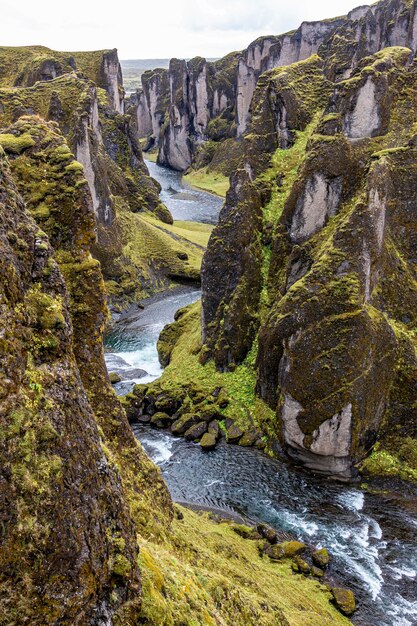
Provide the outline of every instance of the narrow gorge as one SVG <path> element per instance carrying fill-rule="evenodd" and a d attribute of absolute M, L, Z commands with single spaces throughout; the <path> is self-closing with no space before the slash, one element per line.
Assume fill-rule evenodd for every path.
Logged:
<path fill-rule="evenodd" d="M 7 626 L 334 626 L 413 626 L 417 625 L 417 2 L 409 0 L 382 0 L 335 18 L 301 24 L 295 31 L 258 38 L 245 49 L 217 58 L 172 59 L 161 67 L 143 64 L 127 90 L 117 50 L 59 52 L 43 46 L 0 46 L 0 624 Z"/>

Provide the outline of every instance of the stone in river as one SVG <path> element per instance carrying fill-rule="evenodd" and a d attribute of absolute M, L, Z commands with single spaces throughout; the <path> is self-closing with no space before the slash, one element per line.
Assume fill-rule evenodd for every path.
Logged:
<path fill-rule="evenodd" d="M 215 448 L 216 444 L 216 437 L 212 432 L 209 432 L 205 433 L 200 441 L 200 445 L 203 450 L 211 450 Z"/>
<path fill-rule="evenodd" d="M 199 422 L 199 423 L 192 426 L 185 432 L 184 436 L 186 440 L 192 441 L 199 440 L 204 435 L 207 430 L 207 423 L 205 422 Z"/>

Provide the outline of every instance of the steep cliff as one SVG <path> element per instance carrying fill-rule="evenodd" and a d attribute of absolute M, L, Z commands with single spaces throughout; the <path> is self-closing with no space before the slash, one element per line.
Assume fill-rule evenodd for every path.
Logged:
<path fill-rule="evenodd" d="M 169 70 L 157 69 L 142 75 L 142 88 L 132 101 L 136 111 L 139 136 L 148 138 L 146 149 L 159 145 L 158 162 L 181 171 L 185 170 L 191 165 L 194 155 L 200 144 L 208 139 L 220 140 L 234 135 L 235 82 L 238 54 L 233 52 L 217 62 L 208 62 L 199 56 L 187 62 L 172 58 Z"/>
<path fill-rule="evenodd" d="M 1 520 L 0 577 L 2 620 L 4 624 L 107 623 L 119 616 L 133 617 L 140 610 L 137 532 L 139 521 L 143 533 L 160 532 L 170 520 L 170 501 L 158 470 L 151 464 L 130 433 L 123 412 L 109 384 L 103 357 L 102 334 L 105 317 L 104 291 L 99 264 L 91 258 L 89 248 L 94 239 L 94 216 L 88 186 L 82 171 L 53 122 L 48 125 L 37 117 L 24 117 L 0 137 L 1 292 L 1 368 L 0 397 L 2 424 L 0 431 L 1 449 Z M 41 205 L 37 195 L 42 184 L 48 187 L 49 195 Z M 34 220 L 43 221 L 48 212 L 53 218 L 44 231 Z M 149 486 L 144 493 L 144 476 L 149 478 Z"/>
<path fill-rule="evenodd" d="M 161 242 L 160 228 L 173 223 L 171 215 L 159 199 L 159 186 L 149 175 L 142 158 L 134 120 L 130 114 L 121 114 L 121 108 L 114 98 L 116 92 L 122 97 L 120 69 L 115 51 L 91 53 L 73 53 L 71 64 L 65 65 L 66 54 L 43 49 L 23 48 L 16 49 L 4 48 L 0 50 L 3 61 L 3 84 L 25 83 L 31 84 L 34 80 L 17 80 L 12 69 L 20 76 L 32 74 L 46 54 L 61 64 L 56 77 L 38 76 L 39 80 L 33 86 L 0 88 L 0 125 L 5 126 L 18 120 L 21 115 L 34 113 L 58 123 L 79 163 L 83 165 L 93 202 L 98 237 L 93 249 L 94 256 L 101 261 L 109 294 L 114 302 L 122 305 L 133 299 L 170 285 L 174 277 L 189 280 L 199 280 L 200 252 L 186 242 L 180 241 L 172 233 L 164 234 L 166 242 Z M 153 257 L 144 251 L 143 241 L 150 241 L 155 252 Z M 190 255 L 190 264 L 178 259 L 178 252 Z"/>
<path fill-rule="evenodd" d="M 181 412 L 187 413 L 187 402 L 194 406 L 203 421 L 215 404 L 214 418 L 227 432 L 229 440 L 247 445 L 265 445 L 312 470 L 347 479 L 356 475 L 358 466 L 374 450 L 364 468 L 377 473 L 399 473 L 404 477 L 415 477 L 415 452 L 417 439 L 415 306 L 417 301 L 415 256 L 416 238 L 415 152 L 416 63 L 410 48 L 391 47 L 361 59 L 347 80 L 334 83 L 329 78 L 327 61 L 317 56 L 291 65 L 266 71 L 260 76 L 252 102 L 251 126 L 241 139 L 241 157 L 216 228 L 212 234 L 202 265 L 202 311 L 187 311 L 161 336 L 160 355 L 168 366 L 156 388 L 146 390 L 143 410 L 152 407 L 152 394 L 184 389 Z M 216 388 L 227 401 L 216 399 Z M 193 380 L 193 389 L 186 382 L 186 375 Z"/>
<path fill-rule="evenodd" d="M 95 221 L 93 202 L 83 166 L 75 160 L 57 124 L 34 116 L 23 116 L 0 135 L 0 437 L 0 595 L 1 621 L 4 626 L 74 624 L 100 626 L 109 625 L 205 623 L 244 626 L 252 618 L 264 626 L 280 623 L 299 626 L 319 618 L 323 624 L 349 624 L 330 602 L 330 592 L 313 579 L 293 576 L 290 558 L 277 563 L 259 554 L 257 533 L 252 529 L 243 529 L 250 539 L 243 539 L 241 525 L 218 523 L 179 507 L 175 512 L 159 470 L 150 462 L 131 432 L 123 410 L 110 385 L 103 358 L 102 336 L 106 313 L 104 287 L 99 263 L 90 255 Z M 259 586 L 259 579 L 269 580 L 267 585 Z"/>
<path fill-rule="evenodd" d="M 272 255 L 264 248 L 265 270 L 268 274 L 265 301 L 260 300 L 260 289 L 245 288 L 257 262 L 252 258 L 248 269 L 240 256 L 250 248 L 234 245 L 232 233 L 225 239 L 234 249 L 221 277 L 211 255 L 223 228 L 233 229 L 232 222 L 221 218 L 203 262 L 203 335 L 208 353 L 222 369 L 236 362 L 234 332 L 245 347 L 237 357 L 240 362 L 251 347 L 254 335 L 246 319 L 240 327 L 239 320 L 247 306 L 252 310 L 251 324 L 261 323 L 257 353 L 258 393 L 277 413 L 277 422 L 263 425 L 272 437 L 277 436 L 289 455 L 309 468 L 342 476 L 350 476 L 354 465 L 368 454 L 380 432 L 397 432 L 416 437 L 416 416 L 412 390 L 416 380 L 414 305 L 416 301 L 415 265 L 410 251 L 416 238 L 415 199 L 407 181 L 415 176 L 413 113 L 408 104 L 416 98 L 411 50 L 403 48 L 389 48 L 361 62 L 350 79 L 336 86 L 290 182 L 273 161 L 259 176 L 259 168 L 277 147 L 276 157 L 285 158 L 283 149 L 295 150 L 298 133 L 309 120 L 304 112 L 315 112 L 307 98 L 320 110 L 320 101 L 299 79 L 314 85 L 310 62 L 262 74 L 254 99 L 252 127 L 246 143 L 253 145 L 252 155 L 258 165 L 253 184 L 270 187 L 263 214 L 277 218 L 272 235 Z M 239 314 L 228 317 L 235 298 L 240 298 L 246 293 L 238 308 Z M 330 85 L 322 75 L 319 92 L 325 98 Z M 242 197 L 229 194 L 232 206 L 238 207 Z M 396 284 L 395 292 L 386 286 Z M 211 285 L 222 285 L 214 291 Z"/>
<path fill-rule="evenodd" d="M 347 16 L 314 22 L 303 22 L 298 29 L 282 35 L 259 38 L 241 52 L 231 54 L 212 64 L 198 57 L 189 62 L 173 59 L 169 71 L 159 69 L 144 79 L 137 109 L 138 124 L 142 136 L 149 136 L 147 147 L 159 145 L 159 162 L 182 171 L 190 167 L 201 168 L 211 163 L 211 170 L 222 172 L 227 163 L 231 148 L 230 144 L 222 151 L 221 144 L 230 137 L 239 138 L 247 131 L 251 118 L 252 100 L 258 80 L 262 73 L 273 68 L 286 66 L 306 59 L 317 52 L 323 60 L 326 77 L 335 82 L 348 78 L 360 60 L 389 46 L 405 46 L 415 51 L 417 47 L 417 22 L 415 5 L 405 0 L 383 0 L 371 6 L 361 6 L 351 11 Z M 233 166 L 226 175 L 235 170 Z M 205 157 L 201 162 L 202 151 Z"/>

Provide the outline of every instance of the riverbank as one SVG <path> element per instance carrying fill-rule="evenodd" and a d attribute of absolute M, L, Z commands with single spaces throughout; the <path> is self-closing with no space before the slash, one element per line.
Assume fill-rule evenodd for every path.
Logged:
<path fill-rule="evenodd" d="M 211 193 L 223 198 L 225 197 L 230 185 L 229 178 L 218 172 L 210 172 L 205 168 L 197 170 L 192 170 L 183 177 L 184 181 L 191 186 Z"/>

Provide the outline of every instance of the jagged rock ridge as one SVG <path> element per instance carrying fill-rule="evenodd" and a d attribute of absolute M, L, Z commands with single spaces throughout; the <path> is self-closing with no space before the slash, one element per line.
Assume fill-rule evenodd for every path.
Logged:
<path fill-rule="evenodd" d="M 297 30 L 279 36 L 259 38 L 240 53 L 233 53 L 213 63 L 197 57 L 189 62 L 172 59 L 169 70 L 155 70 L 144 75 L 142 89 L 136 97 L 137 121 L 140 137 L 148 137 L 148 148 L 159 144 L 158 162 L 182 171 L 188 169 L 193 162 L 199 147 L 205 141 L 221 141 L 230 136 L 239 137 L 247 130 L 251 115 L 251 103 L 258 79 L 264 71 L 298 62 L 318 53 L 325 61 L 324 70 L 327 77 L 334 81 L 346 79 L 361 59 L 388 46 L 405 46 L 415 51 L 417 46 L 417 22 L 415 5 L 403 0 L 385 0 L 371 6 L 360 6 L 343 17 L 314 22 L 303 22 Z"/>

